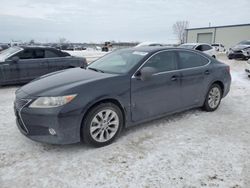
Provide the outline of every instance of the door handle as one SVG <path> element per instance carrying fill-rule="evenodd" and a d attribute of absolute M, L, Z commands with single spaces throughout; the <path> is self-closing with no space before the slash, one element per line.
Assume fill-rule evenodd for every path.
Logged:
<path fill-rule="evenodd" d="M 209 69 L 208 71 L 207 69 L 205 72 L 205 75 L 209 75 L 210 73 Z"/>
<path fill-rule="evenodd" d="M 176 75 L 175 75 L 171 77 L 171 81 L 175 81 L 180 77 Z"/>

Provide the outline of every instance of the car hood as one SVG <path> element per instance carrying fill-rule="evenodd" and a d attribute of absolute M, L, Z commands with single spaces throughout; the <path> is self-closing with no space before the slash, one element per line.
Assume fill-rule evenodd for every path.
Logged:
<path fill-rule="evenodd" d="M 118 75 L 112 74 L 101 73 L 90 70 L 88 70 L 80 68 L 74 68 L 66 70 L 56 72 L 54 73 L 48 74 L 37 79 L 20 88 L 20 90 L 30 96 L 38 97 L 41 96 L 55 96 L 69 92 L 71 88 L 75 88 L 77 86 L 85 84 L 96 81 L 98 80 L 116 76 Z M 19 90 L 18 92 L 17 90 L 17 96 L 18 94 Z"/>
<path fill-rule="evenodd" d="M 250 45 L 237 45 L 233 47 L 232 50 L 237 51 L 238 50 L 242 50 L 246 48 L 250 48 Z"/>

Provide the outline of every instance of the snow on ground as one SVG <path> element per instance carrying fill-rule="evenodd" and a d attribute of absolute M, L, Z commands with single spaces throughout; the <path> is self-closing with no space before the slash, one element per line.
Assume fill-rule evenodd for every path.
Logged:
<path fill-rule="evenodd" d="M 230 61 L 223 57 L 219 58 L 231 66 L 233 80 L 230 94 L 223 100 L 221 106 L 216 112 L 210 113 L 196 109 L 177 114 L 137 126 L 124 131 L 120 138 L 111 145 L 97 149 L 88 147 L 82 144 L 77 144 L 61 146 L 42 144 L 31 141 L 20 134 L 16 126 L 13 110 L 13 104 L 15 87 L 4 87 L 0 89 L 0 188 L 31 187 L 57 188 L 100 187 L 165 187 L 196 188 L 201 187 L 250 188 L 250 182 L 250 87 L 250 80 L 244 72 L 244 61 Z"/>
<path fill-rule="evenodd" d="M 85 57 L 87 59 L 88 63 L 90 63 L 99 58 L 107 54 L 109 52 L 104 52 L 95 50 L 90 48 L 86 49 L 88 50 L 76 51 L 64 51 L 66 52 L 73 56 L 81 57 Z"/>

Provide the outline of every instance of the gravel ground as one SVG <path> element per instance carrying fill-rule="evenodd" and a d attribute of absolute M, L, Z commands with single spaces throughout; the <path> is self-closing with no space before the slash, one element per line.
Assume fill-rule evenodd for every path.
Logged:
<path fill-rule="evenodd" d="M 0 89 L 0 188 L 29 187 L 46 187 L 61 188 L 72 187 L 76 188 L 81 187 L 163 187 L 195 188 L 202 187 L 249 188 L 250 184 L 250 99 L 250 81 L 244 72 L 244 61 L 229 61 L 221 56 L 221 60 L 230 65 L 233 80 L 230 94 L 223 101 L 217 112 L 209 113 L 196 109 L 170 116 L 138 126 L 126 130 L 114 144 L 98 149 L 88 147 L 82 144 L 59 146 L 42 144 L 34 142 L 21 135 L 16 127 L 12 104 L 16 87 L 4 87 Z"/>

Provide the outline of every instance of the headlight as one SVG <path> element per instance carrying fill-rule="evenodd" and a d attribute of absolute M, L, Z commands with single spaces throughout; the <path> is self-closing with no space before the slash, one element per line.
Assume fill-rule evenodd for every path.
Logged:
<path fill-rule="evenodd" d="M 77 95 L 75 94 L 73 95 L 62 96 L 54 97 L 41 97 L 37 98 L 34 102 L 33 101 L 29 107 L 32 108 L 50 108 L 62 106 L 72 101 Z"/>
<path fill-rule="evenodd" d="M 247 48 L 242 50 L 244 56 L 249 56 L 250 54 L 250 48 Z"/>

